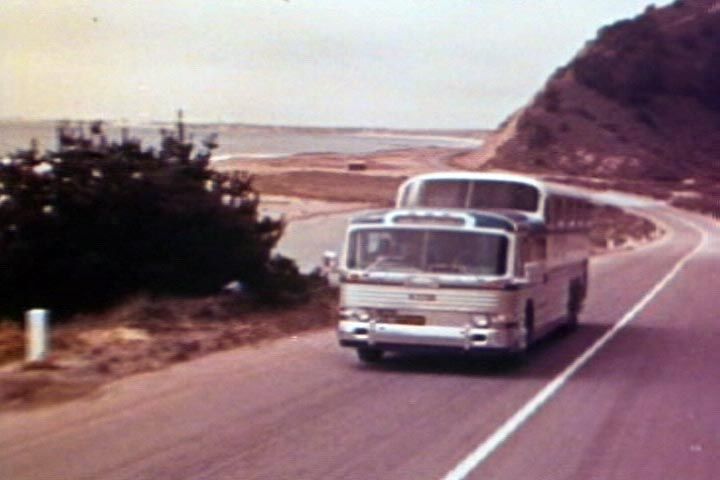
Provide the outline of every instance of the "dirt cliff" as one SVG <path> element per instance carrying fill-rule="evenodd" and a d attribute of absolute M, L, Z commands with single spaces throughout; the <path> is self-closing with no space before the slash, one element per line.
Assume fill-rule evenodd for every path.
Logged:
<path fill-rule="evenodd" d="M 637 179 L 693 185 L 700 183 L 711 186 L 720 180 L 720 0 L 679 0 L 664 8 L 649 7 L 639 16 L 602 28 L 595 39 L 587 43 L 569 64 L 557 70 L 530 104 L 505 124 L 514 129 L 495 150 L 486 165 L 493 168 L 517 169 L 616 179 Z M 497 135 L 503 137 L 502 126 Z"/>

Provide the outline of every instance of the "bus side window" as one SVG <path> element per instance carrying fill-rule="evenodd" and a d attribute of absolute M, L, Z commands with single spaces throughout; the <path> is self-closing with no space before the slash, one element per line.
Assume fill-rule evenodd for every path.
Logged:
<path fill-rule="evenodd" d="M 544 208 L 544 214 L 546 225 L 550 226 L 551 225 L 551 221 L 550 202 L 549 200 L 546 200 Z"/>
<path fill-rule="evenodd" d="M 558 226 L 559 214 L 560 214 L 559 210 L 558 199 L 551 196 L 548 200 L 546 204 L 546 214 L 547 222 L 548 226 L 553 227 Z"/>
<path fill-rule="evenodd" d="M 547 256 L 547 242 L 545 237 L 534 237 L 532 245 L 532 255 L 533 261 L 542 262 L 546 260 Z"/>
<path fill-rule="evenodd" d="M 519 251 L 517 267 L 517 271 L 519 276 L 524 276 L 526 271 L 525 268 L 526 265 L 531 262 L 531 240 L 528 236 L 521 239 Z"/>
<path fill-rule="evenodd" d="M 547 255 L 547 241 L 545 236 L 531 236 L 523 239 L 520 246 L 520 262 L 521 267 L 519 270 L 521 274 L 525 274 L 525 269 L 528 264 L 539 263 L 545 262 Z"/>
<path fill-rule="evenodd" d="M 594 212 L 594 207 L 592 203 L 586 202 L 584 203 L 583 222 L 583 226 L 588 227 L 592 224 L 593 220 Z"/>
<path fill-rule="evenodd" d="M 565 198 L 560 198 L 558 204 L 559 202 L 559 208 L 560 212 L 558 216 L 559 218 L 559 222 L 560 226 L 564 228 L 568 227 L 569 223 L 570 213 L 570 201 Z"/>

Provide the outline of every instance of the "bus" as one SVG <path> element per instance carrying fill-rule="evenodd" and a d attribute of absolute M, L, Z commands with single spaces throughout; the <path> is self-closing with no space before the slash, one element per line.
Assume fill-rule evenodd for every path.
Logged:
<path fill-rule="evenodd" d="M 377 362 L 389 351 L 498 352 L 521 358 L 534 342 L 558 328 L 571 330 L 576 328 L 588 288 L 589 220 L 579 213 L 588 211 L 589 201 L 524 177 L 502 175 L 489 177 L 485 174 L 453 174 L 422 175 L 405 183 L 398 194 L 398 208 L 361 214 L 351 220 L 338 264 L 340 283 L 340 316 L 337 333 L 340 345 L 356 349 L 360 361 Z M 431 205 L 434 180 L 465 182 L 464 195 L 452 196 L 457 201 L 465 197 L 465 205 Z M 491 189 L 509 188 L 520 196 L 505 195 L 512 203 L 500 204 L 501 194 L 494 196 L 492 207 L 471 208 L 466 199 L 479 197 L 478 191 L 486 186 L 493 182 Z"/>

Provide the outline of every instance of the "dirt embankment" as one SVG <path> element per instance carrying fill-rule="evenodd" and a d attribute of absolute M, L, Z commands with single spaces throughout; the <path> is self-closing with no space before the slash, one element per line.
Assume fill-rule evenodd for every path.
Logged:
<path fill-rule="evenodd" d="M 107 382 L 129 375 L 159 369 L 178 362 L 190 360 L 209 353 L 246 345 L 256 345 L 264 341 L 330 325 L 336 320 L 336 291 L 326 288 L 318 290 L 310 302 L 293 308 L 271 309 L 253 307 L 244 300 L 231 294 L 192 300 L 138 298 L 101 314 L 79 315 L 54 328 L 51 340 L 52 354 L 48 361 L 29 366 L 17 363 L 23 354 L 22 333 L 18 327 L 8 324 L 0 330 L 0 343 L 5 361 L 16 360 L 0 369 L 0 411 L 23 407 L 37 407 L 68 400 L 91 393 Z"/>
<path fill-rule="evenodd" d="M 458 158 L 457 163 L 465 168 L 494 168 L 543 174 L 582 177 L 591 182 L 603 181 L 607 187 L 656 196 L 674 205 L 720 218 L 720 60 L 720 12 L 716 0 L 678 0 L 662 8 L 648 7 L 641 15 L 603 27 L 595 39 L 580 47 L 576 57 L 555 72 L 532 100 L 487 139 L 492 149 Z"/>

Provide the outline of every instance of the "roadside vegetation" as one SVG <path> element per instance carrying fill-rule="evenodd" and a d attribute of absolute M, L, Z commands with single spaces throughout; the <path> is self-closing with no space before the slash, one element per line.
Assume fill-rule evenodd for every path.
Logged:
<path fill-rule="evenodd" d="M 330 304 L 334 294 L 319 276 L 301 274 L 293 260 L 271 253 L 283 232 L 285 222 L 258 215 L 260 196 L 249 174 L 241 172 L 218 172 L 209 168 L 210 153 L 217 143 L 210 136 L 196 154 L 192 143 L 186 142 L 182 121 L 174 131 L 163 130 L 160 148 L 145 148 L 125 130 L 119 143 L 107 140 L 100 122 L 91 125 L 89 131 L 66 123 L 58 127 L 58 149 L 40 154 L 35 147 L 7 155 L 0 163 L 0 278 L 4 287 L 0 294 L 0 365 L 22 359 L 24 353 L 23 312 L 33 307 L 52 310 L 51 358 L 43 362 L 3 371 L 0 383 L 0 403 L 3 407 L 59 401 L 87 393 L 109 379 L 157 368 L 212 352 L 329 324 L 334 315 Z"/>
<path fill-rule="evenodd" d="M 282 234 L 284 222 L 258 216 L 259 196 L 247 173 L 219 173 L 208 168 L 214 138 L 206 139 L 198 153 L 193 154 L 193 144 L 185 141 L 183 124 L 179 123 L 176 131 L 162 131 L 162 147 L 145 149 L 125 132 L 120 142 L 108 142 L 98 121 L 91 126 L 89 136 L 81 129 L 66 124 L 58 127 L 58 149 L 41 154 L 33 148 L 6 156 L 0 164 L 0 284 L 0 314 L 16 319 L 28 308 L 52 309 L 58 320 L 79 312 L 109 307 L 132 295 L 169 296 L 200 296 L 215 293 L 230 281 L 254 302 L 267 304 L 290 303 L 307 299 L 309 284 L 290 259 L 271 256 L 271 251 Z"/>

